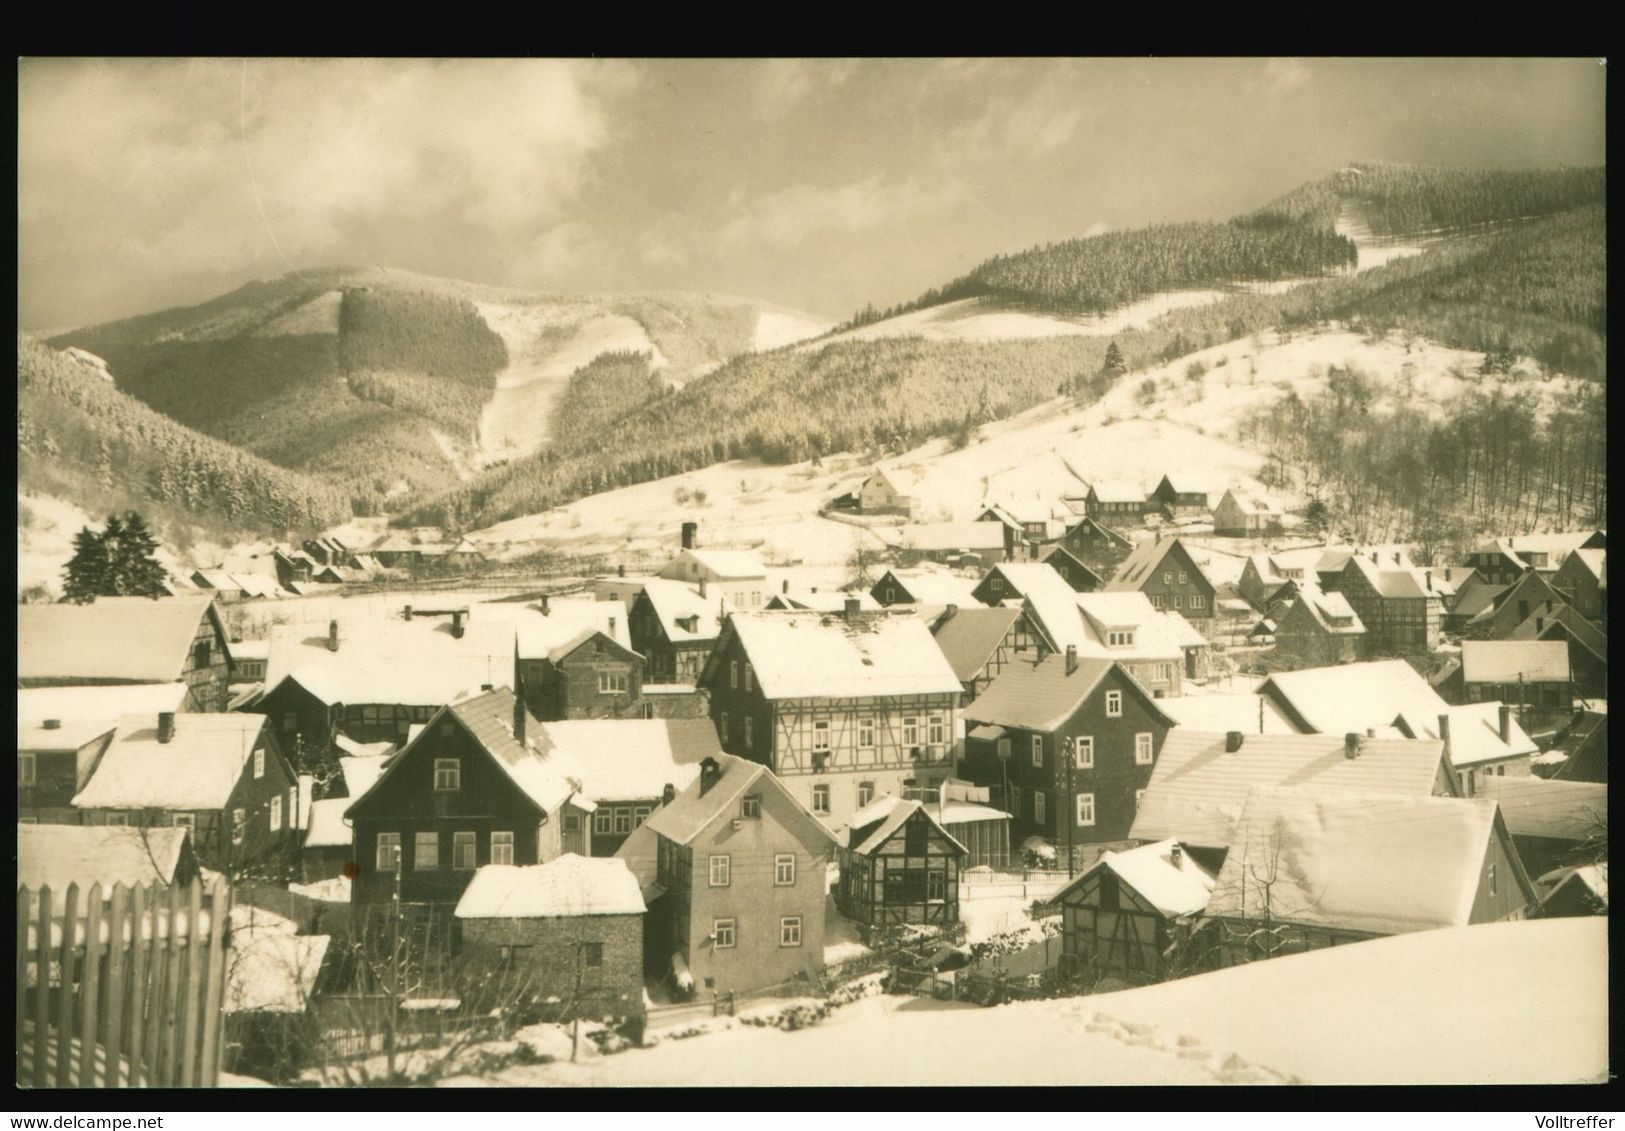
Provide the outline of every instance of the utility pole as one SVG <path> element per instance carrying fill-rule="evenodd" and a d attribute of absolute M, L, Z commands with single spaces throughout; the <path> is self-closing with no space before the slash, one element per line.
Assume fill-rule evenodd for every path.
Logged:
<path fill-rule="evenodd" d="M 579 1016 L 581 1007 L 580 994 L 583 975 L 583 948 L 585 944 L 578 941 L 575 945 L 575 975 L 572 996 L 572 1049 L 571 1062 L 576 1063 L 579 1049 Z"/>
<path fill-rule="evenodd" d="M 1076 755 L 1076 739 L 1064 744 L 1059 752 L 1065 761 L 1066 799 L 1072 803 L 1071 813 L 1064 820 L 1067 833 L 1067 867 L 1069 881 L 1074 875 L 1074 830 L 1077 818 L 1073 773 Z M 1057 810 L 1062 810 L 1063 806 L 1057 806 Z M 1057 816 L 1062 816 L 1058 811 Z"/>

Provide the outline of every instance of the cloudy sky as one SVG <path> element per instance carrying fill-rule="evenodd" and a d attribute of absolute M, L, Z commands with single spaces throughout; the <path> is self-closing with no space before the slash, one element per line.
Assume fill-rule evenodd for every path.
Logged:
<path fill-rule="evenodd" d="M 548 291 L 695 290 L 736 294 L 840 319 L 867 301 L 886 306 L 944 282 L 990 255 L 1082 234 L 1161 221 L 1226 218 L 1355 159 L 1515 166 L 1604 161 L 1604 67 L 1594 60 L 1259 60 L 293 61 L 22 61 L 19 70 L 19 324 L 30 329 L 63 328 L 206 299 L 250 280 L 319 265 L 379 265 Z"/>

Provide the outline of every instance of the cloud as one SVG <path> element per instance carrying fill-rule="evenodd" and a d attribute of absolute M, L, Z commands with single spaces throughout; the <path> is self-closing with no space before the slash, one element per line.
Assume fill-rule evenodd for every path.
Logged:
<path fill-rule="evenodd" d="M 1313 75 L 1311 69 L 1300 60 L 1288 58 L 1269 59 L 1264 66 L 1264 77 L 1266 81 L 1268 93 L 1273 96 L 1278 96 L 1291 91 L 1307 83 Z"/>
<path fill-rule="evenodd" d="M 569 281 L 593 260 L 595 253 L 595 241 L 587 224 L 573 220 L 567 220 L 552 227 L 536 238 L 516 263 L 511 272 L 511 281 L 518 286 Z"/>
<path fill-rule="evenodd" d="M 1086 238 L 1101 235 L 1111 231 L 1111 225 L 1104 221 L 1097 221 L 1089 225 L 1084 231 L 1082 236 Z"/>
<path fill-rule="evenodd" d="M 759 116 L 767 120 L 778 118 L 807 102 L 844 86 L 856 72 L 860 60 L 850 59 L 770 59 L 761 62 L 756 73 L 755 91 Z"/>
<path fill-rule="evenodd" d="M 1095 110 L 1059 82 L 1043 81 L 979 100 L 980 113 L 948 134 L 944 147 L 947 152 L 963 158 L 991 161 L 1048 156 L 1068 146 Z"/>
<path fill-rule="evenodd" d="M 831 232 L 849 234 L 873 229 L 948 208 L 963 195 L 950 183 L 924 189 L 914 181 L 886 185 L 878 174 L 867 178 L 835 186 L 814 186 L 798 183 L 747 202 L 736 197 L 729 203 L 743 210 L 718 230 L 717 241 L 728 246 L 759 244 L 782 249 L 796 247 L 818 233 Z"/>

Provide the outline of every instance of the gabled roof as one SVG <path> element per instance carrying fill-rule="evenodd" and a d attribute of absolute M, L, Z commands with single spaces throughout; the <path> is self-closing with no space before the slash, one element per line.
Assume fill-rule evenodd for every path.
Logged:
<path fill-rule="evenodd" d="M 312 802 L 303 844 L 306 849 L 344 847 L 353 844 L 353 829 L 345 823 L 345 814 L 355 797 L 320 799 Z"/>
<path fill-rule="evenodd" d="M 1486 641 L 1466 640 L 1462 642 L 1461 658 L 1464 682 L 1471 683 L 1567 682 L 1571 680 L 1568 645 L 1565 641 L 1528 640 Z"/>
<path fill-rule="evenodd" d="M 919 568 L 887 570 L 870 593 L 880 590 L 888 574 L 913 599 L 913 603 L 923 605 L 946 605 L 973 606 L 978 603 L 973 593 L 978 581 L 939 570 Z"/>
<path fill-rule="evenodd" d="M 1299 732 L 1271 699 L 1256 694 L 1240 693 L 1219 693 L 1174 696 L 1156 700 L 1157 706 L 1178 725 L 1197 731 L 1218 732 L 1238 731 L 1244 734 L 1293 734 Z"/>
<path fill-rule="evenodd" d="M 1545 640 L 1568 639 L 1576 642 L 1603 662 L 1607 661 L 1607 634 L 1568 604 L 1561 604 L 1549 613 L 1533 614 L 1513 631 L 1510 638 L 1515 640 L 1532 639 Z"/>
<path fill-rule="evenodd" d="M 962 710 L 967 720 L 1052 732 L 1062 726 L 1095 690 L 1116 665 L 1110 660 L 1080 658 L 1074 671 L 1067 674 L 1065 655 L 1052 653 L 1037 661 L 1020 657 L 1005 666 L 984 692 Z M 1137 692 L 1149 711 L 1171 725 L 1173 721 L 1160 710 L 1161 701 L 1153 700 L 1125 669 L 1119 668 L 1129 687 Z"/>
<path fill-rule="evenodd" d="M 1606 549 L 1599 549 L 1582 548 L 1574 550 L 1570 556 L 1588 571 L 1598 582 L 1600 587 L 1606 588 Z"/>
<path fill-rule="evenodd" d="M 878 611 L 882 606 L 867 592 L 852 592 L 834 589 L 818 590 L 789 589 L 773 595 L 765 604 L 768 609 L 796 609 L 830 613 L 843 612 L 848 599 L 858 599 L 860 611 Z"/>
<path fill-rule="evenodd" d="M 1415 568 L 1408 547 L 1398 544 L 1369 544 L 1362 546 L 1329 546 L 1324 549 L 1314 567 L 1316 572 L 1322 574 L 1341 571 L 1353 557 L 1364 557 L 1369 563 L 1374 552 L 1378 560 L 1374 564 L 1382 568 L 1395 568 L 1400 569 Z"/>
<path fill-rule="evenodd" d="M 1178 862 L 1172 857 L 1178 841 L 1171 838 L 1125 851 L 1105 853 L 1096 864 L 1068 883 L 1045 903 L 1057 907 L 1065 895 L 1079 888 L 1102 871 L 1108 870 L 1166 917 L 1172 918 L 1200 913 L 1207 906 L 1215 883 L 1216 874 L 1181 851 Z"/>
<path fill-rule="evenodd" d="M 1385 599 L 1425 599 L 1430 597 L 1442 599 L 1442 595 L 1434 589 L 1426 571 L 1413 567 L 1386 566 L 1371 562 L 1368 556 L 1357 556 L 1350 557 L 1344 568 L 1358 569 L 1372 589 Z"/>
<path fill-rule="evenodd" d="M 148 683 L 180 680 L 200 621 L 208 615 L 220 626 L 211 595 L 156 598 L 103 597 L 90 604 L 31 604 L 18 606 L 18 679 L 111 679 Z"/>
<path fill-rule="evenodd" d="M 1200 494 L 1205 497 L 1212 493 L 1212 484 L 1182 471 L 1165 473 L 1158 485 L 1159 489 L 1165 482 L 1176 494 Z"/>
<path fill-rule="evenodd" d="M 816 846 L 836 843 L 833 835 L 779 781 L 764 765 L 726 754 L 719 758 L 720 778 L 702 794 L 703 780 L 696 780 L 673 801 L 656 810 L 641 826 L 684 846 L 725 814 L 738 814 L 738 800 L 749 790 L 774 790 L 788 804 L 791 830 L 808 844 Z"/>
<path fill-rule="evenodd" d="M 971 607 L 957 609 L 954 614 L 938 620 L 932 629 L 935 640 L 960 682 L 969 682 L 981 671 L 1022 613 L 1022 609 L 1005 607 Z"/>
<path fill-rule="evenodd" d="M 173 733 L 168 743 L 159 743 L 156 717 L 150 715 L 128 716 L 119 721 L 116 735 L 86 786 L 71 802 L 77 808 L 188 810 L 216 810 L 225 808 L 268 721 L 265 716 L 251 713 L 182 713 L 175 715 Z"/>
<path fill-rule="evenodd" d="M 1304 611 L 1320 629 L 1329 635 L 1360 635 L 1366 631 L 1363 622 L 1342 593 L 1327 593 L 1306 581 L 1299 586 L 1297 601 L 1302 603 Z"/>
<path fill-rule="evenodd" d="M 1338 736 L 1372 727 L 1390 725 L 1401 712 L 1434 719 L 1450 707 L 1415 669 L 1403 660 L 1382 660 L 1274 673 L 1259 686 L 1259 694 L 1275 694 L 1293 721 L 1320 733 Z"/>
<path fill-rule="evenodd" d="M 1526 554 L 1530 551 L 1545 552 L 1548 556 L 1547 565 L 1541 568 L 1553 569 L 1570 554 L 1579 550 L 1588 542 L 1598 537 L 1599 531 L 1574 531 L 1518 535 L 1496 540 L 1521 561 L 1527 563 Z"/>
<path fill-rule="evenodd" d="M 1082 570 L 1094 579 L 1096 586 L 1103 585 L 1105 579 L 1095 570 L 1059 541 L 1038 548 L 1036 561 L 1040 563 L 1051 564 L 1051 559 L 1058 557 L 1066 559 L 1063 563 Z"/>
<path fill-rule="evenodd" d="M 76 749 L 91 739 L 112 730 L 119 719 L 127 715 L 145 715 L 154 717 L 161 712 L 178 712 L 188 694 L 186 684 L 178 682 L 98 686 L 71 686 L 17 689 L 17 722 L 19 750 L 53 750 Z M 56 720 L 61 724 L 59 728 L 45 729 L 45 720 Z"/>
<path fill-rule="evenodd" d="M 765 698 L 877 696 L 961 692 L 959 681 L 925 624 L 917 618 L 870 614 L 852 623 L 837 615 L 774 612 L 731 614 L 728 623 L 752 664 L 761 690 Z"/>
<path fill-rule="evenodd" d="M 1383 934 L 1469 925 L 1491 839 L 1504 833 L 1493 800 L 1419 797 L 1350 793 L 1322 794 L 1307 789 L 1255 788 L 1249 795 L 1207 910 L 1209 916 L 1256 920 L 1266 917 L 1265 889 L 1256 878 L 1262 868 L 1274 876 L 1268 891 L 1267 916 L 1277 921 Z M 1528 903 L 1536 894 L 1508 844 L 1514 875 L 1503 880 L 1522 885 Z"/>
<path fill-rule="evenodd" d="M 1608 907 L 1607 863 L 1602 863 L 1555 869 L 1541 876 L 1538 883 L 1543 892 L 1542 903 L 1553 901 L 1560 890 L 1576 884 L 1601 903 L 1604 910 Z"/>
<path fill-rule="evenodd" d="M 1450 611 L 1452 617 L 1473 618 L 1487 610 L 1497 606 L 1502 595 L 1510 591 L 1511 586 L 1489 582 L 1475 571 L 1473 576 L 1458 585 L 1455 600 Z"/>
<path fill-rule="evenodd" d="M 1487 776 L 1478 785 L 1476 795 L 1499 803 L 1504 821 L 1512 835 L 1582 842 L 1594 839 L 1606 844 L 1608 807 L 1607 785 L 1598 783 L 1549 780 L 1531 776 Z"/>
<path fill-rule="evenodd" d="M 644 584 L 643 593 L 656 613 L 669 639 L 675 643 L 714 640 L 720 634 L 719 596 L 701 596 L 696 588 L 683 582 L 655 577 Z M 695 629 L 691 631 L 681 625 L 691 617 L 697 618 Z"/>
<path fill-rule="evenodd" d="M 536 730 L 536 741 L 548 769 L 573 781 L 579 793 L 594 802 L 659 798 L 667 784 L 683 790 L 699 775 L 699 764 L 705 757 L 719 757 L 722 753 L 715 726 L 709 718 L 660 720 L 656 719 L 576 720 L 542 723 Z"/>
<path fill-rule="evenodd" d="M 1042 562 L 1006 562 L 993 565 L 988 572 L 988 577 L 996 572 L 1006 580 L 1014 596 L 1023 597 L 1034 591 L 1047 590 L 1065 603 L 1070 603 L 1075 592 L 1052 566 Z"/>
<path fill-rule="evenodd" d="M 847 830 L 847 847 L 856 854 L 867 856 L 877 851 L 898 832 L 915 813 L 923 813 L 927 821 L 952 845 L 963 855 L 968 851 L 957 839 L 952 836 L 921 802 L 914 800 L 902 800 L 890 795 L 884 795 L 853 815 Z"/>
<path fill-rule="evenodd" d="M 1347 758 L 1343 735 L 1244 735 L 1239 750 L 1226 752 L 1226 735 L 1174 727 L 1165 738 L 1130 833 L 1131 839 L 1148 842 L 1175 836 L 1184 843 L 1207 847 L 1228 847 L 1248 792 L 1254 786 L 1301 786 L 1322 793 L 1361 792 L 1416 797 L 1431 796 L 1445 760 L 1443 744 L 1434 740 L 1375 739 L 1361 736 L 1356 743 L 1358 757 Z"/>
<path fill-rule="evenodd" d="M 246 930 L 234 927 L 232 935 L 232 957 L 227 963 L 222 1006 L 225 1013 L 301 1013 L 310 1006 L 317 978 L 331 943 L 331 935 L 299 935 L 277 927 Z"/>
<path fill-rule="evenodd" d="M 1117 531 L 1112 529 L 1091 516 L 1086 516 L 1067 528 L 1064 536 L 1068 536 L 1084 527 L 1088 527 L 1103 533 L 1109 541 L 1114 541 L 1120 544 L 1125 549 L 1131 548 L 1133 544 L 1129 538 Z"/>
<path fill-rule="evenodd" d="M 642 915 L 646 909 L 637 881 L 625 862 L 613 857 L 588 858 L 572 853 L 534 866 L 486 865 L 478 869 L 454 910 L 456 918 L 547 918 L 610 915 Z"/>
<path fill-rule="evenodd" d="M 1137 590 L 1162 567 L 1164 559 L 1177 546 L 1183 551 L 1191 572 L 1211 589 L 1217 588 L 1203 566 L 1181 543 L 1177 535 L 1141 541 L 1121 564 L 1116 574 L 1103 588 L 1109 592 Z"/>
<path fill-rule="evenodd" d="M 1451 707 L 1441 712 L 1449 719 L 1450 738 L 1448 754 L 1454 767 L 1459 769 L 1484 763 L 1528 756 L 1538 752 L 1539 746 L 1527 735 L 1514 716 L 1508 720 L 1508 739 L 1502 740 L 1499 730 L 1500 702 L 1487 702 Z M 1438 715 L 1428 716 L 1413 712 L 1402 712 L 1394 721 L 1405 737 L 1442 739 Z"/>
<path fill-rule="evenodd" d="M 421 617 L 408 621 L 371 616 L 339 618 L 339 650 L 331 651 L 326 622 L 272 627 L 265 683 L 271 691 L 289 676 L 324 703 L 439 706 L 483 688 L 513 683 L 517 632 L 512 624 L 473 621 L 464 624 L 461 638 L 453 635 L 453 626 L 445 619 Z"/>
<path fill-rule="evenodd" d="M 70 884 L 78 883 L 83 895 L 93 883 L 101 883 L 106 898 L 112 885 L 121 883 L 129 887 L 157 882 L 168 884 L 174 880 L 190 832 L 184 828 L 138 828 L 126 826 L 87 826 L 44 824 L 18 824 L 17 884 L 36 890 L 48 884 L 58 899 Z"/>
<path fill-rule="evenodd" d="M 1207 640 L 1178 612 L 1156 609 L 1142 592 L 1135 591 L 1073 594 L 1073 602 L 1082 615 L 1084 639 L 1079 648 L 1079 655 L 1122 660 L 1126 662 L 1182 659 L 1186 648 L 1207 646 Z M 1133 629 L 1134 644 L 1124 647 L 1110 647 L 1108 634 L 1111 629 Z"/>
<path fill-rule="evenodd" d="M 549 601 L 545 614 L 539 604 L 488 602 L 475 605 L 469 610 L 473 621 L 510 624 L 515 630 L 519 658 L 527 660 L 560 659 L 593 634 L 601 633 L 627 651 L 631 651 L 627 612 L 619 602 L 610 601 L 554 599 Z"/>
<path fill-rule="evenodd" d="M 661 572 L 661 576 L 682 580 L 690 577 L 689 572 L 681 568 L 685 559 L 689 559 L 720 579 L 765 579 L 766 567 L 759 553 L 754 550 L 724 549 L 697 549 L 689 548 L 681 551 Z"/>
<path fill-rule="evenodd" d="M 964 522 L 913 523 L 899 528 L 898 544 L 900 548 L 927 551 L 953 551 L 1003 550 L 1005 542 L 1005 528 L 1002 522 Z"/>
<path fill-rule="evenodd" d="M 886 480 L 897 494 L 905 496 L 918 486 L 922 477 L 918 472 L 899 468 L 887 468 L 876 466 L 870 476 L 866 477 L 864 482 L 877 475 Z"/>
<path fill-rule="evenodd" d="M 1142 485 L 1128 480 L 1095 480 L 1090 487 L 1090 494 L 1101 503 L 1131 502 L 1136 503 L 1144 502 L 1147 496 Z"/>

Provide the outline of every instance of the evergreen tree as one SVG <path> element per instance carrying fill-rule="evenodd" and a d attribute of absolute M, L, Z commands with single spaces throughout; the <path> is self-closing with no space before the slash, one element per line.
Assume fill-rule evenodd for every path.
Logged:
<path fill-rule="evenodd" d="M 69 602 L 80 604 L 93 602 L 97 596 L 113 594 L 111 568 L 106 546 L 102 536 L 89 527 L 84 527 L 74 538 L 75 551 L 65 570 L 64 599 Z"/>
<path fill-rule="evenodd" d="M 1120 374 L 1126 371 L 1122 356 L 1115 341 L 1112 341 L 1108 346 L 1102 368 L 1102 373 Z"/>
<path fill-rule="evenodd" d="M 139 513 L 132 511 L 125 516 L 119 543 L 110 555 L 115 586 L 119 595 L 156 597 L 164 595 L 165 571 L 154 557 L 159 545 Z"/>
<path fill-rule="evenodd" d="M 99 534 L 87 526 L 75 536 L 75 552 L 65 571 L 64 597 L 72 603 L 89 603 L 99 596 L 138 596 L 155 597 L 164 595 L 165 572 L 154 556 L 159 545 L 140 515 L 132 510 L 121 519 L 118 515 L 109 516 L 104 530 Z"/>

